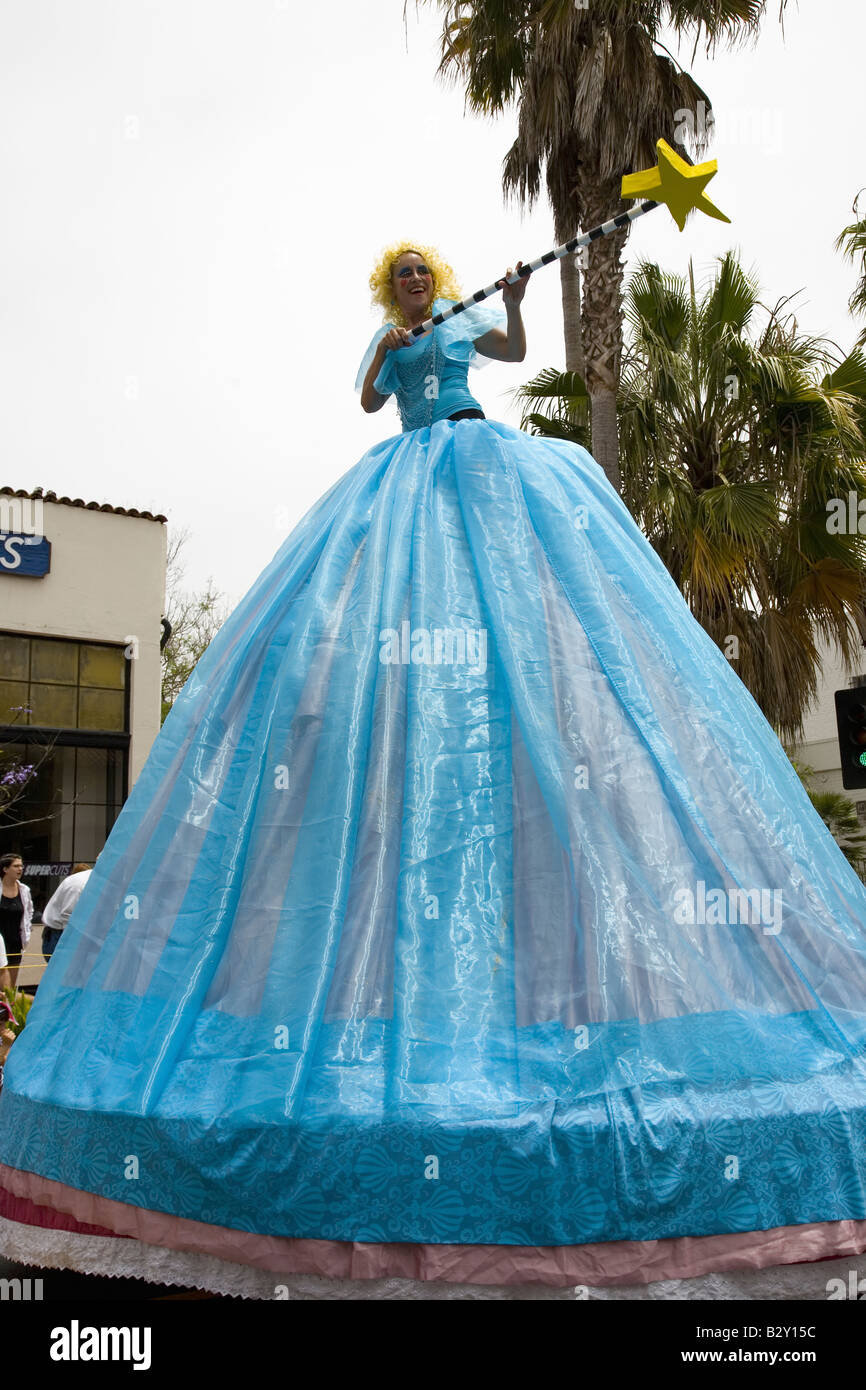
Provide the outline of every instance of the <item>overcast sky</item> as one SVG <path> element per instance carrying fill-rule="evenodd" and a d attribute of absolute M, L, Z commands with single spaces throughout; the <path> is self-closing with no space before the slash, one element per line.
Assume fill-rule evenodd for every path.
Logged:
<path fill-rule="evenodd" d="M 438 245 L 469 292 L 552 245 L 551 220 L 544 202 L 528 217 L 502 205 L 500 169 L 515 123 L 464 117 L 461 91 L 436 81 L 439 24 L 431 10 L 403 18 L 403 0 L 330 0 L 326 7 L 293 0 L 0 0 L 0 176 L 2 180 L 0 336 L 2 483 L 163 512 L 174 527 L 188 526 L 187 585 L 199 588 L 209 576 L 235 604 L 307 508 L 377 440 L 400 431 L 395 406 L 365 417 L 353 388 L 358 363 L 379 320 L 370 307 L 367 277 L 382 245 L 403 235 Z M 644 255 L 682 272 L 692 256 L 700 276 L 731 245 L 759 272 L 768 302 L 800 290 L 800 326 L 850 347 L 856 332 L 845 307 L 856 276 L 832 245 L 866 176 L 863 158 L 863 0 L 804 0 L 789 6 L 783 38 L 774 1 L 756 47 L 683 61 L 713 99 L 719 172 L 708 191 L 733 225 L 693 217 L 681 235 L 663 209 L 638 222 L 630 236 L 628 260 Z M 469 379 L 489 416 L 519 423 L 508 393 L 544 366 L 563 364 L 558 276 L 554 266 L 532 278 L 525 302 L 529 351 L 523 365 L 494 364 Z"/>

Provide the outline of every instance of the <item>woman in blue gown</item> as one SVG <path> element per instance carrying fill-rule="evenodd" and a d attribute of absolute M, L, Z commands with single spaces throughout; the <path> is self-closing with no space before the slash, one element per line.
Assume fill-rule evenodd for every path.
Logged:
<path fill-rule="evenodd" d="M 396 395 L 404 430 L 372 447 L 299 524 L 209 647 L 172 709 L 73 914 L 8 1064 L 0 1109 L 0 1187 L 80 1216 L 82 1192 L 102 1225 L 131 1233 L 116 1213 L 162 1214 L 161 1241 L 172 1246 L 171 1222 L 305 1242 L 556 1248 L 821 1228 L 827 1254 L 866 1217 L 866 891 L 817 815 L 763 714 L 701 626 L 622 502 L 586 450 L 484 418 L 466 377 L 482 355 L 518 362 L 524 350 L 519 304 L 526 282 L 505 290 L 506 307 L 476 306 L 405 347 L 406 329 L 458 296 L 448 267 L 430 252 L 402 244 L 385 256 L 371 282 L 391 321 L 374 336 L 357 377 L 367 411 Z"/>

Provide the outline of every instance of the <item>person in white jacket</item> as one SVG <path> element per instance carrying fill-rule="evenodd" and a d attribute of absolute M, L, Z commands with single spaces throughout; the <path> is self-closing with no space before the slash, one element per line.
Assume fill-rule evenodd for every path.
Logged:
<path fill-rule="evenodd" d="M 0 994 L 11 988 L 11 979 L 8 967 L 8 961 L 4 942 L 2 936 L 0 936 Z"/>
<path fill-rule="evenodd" d="M 0 857 L 0 884 L 2 888 L 0 895 L 0 933 L 5 945 L 12 987 L 16 986 L 22 951 L 27 945 L 30 938 L 33 913 L 33 903 L 29 888 L 21 881 L 23 862 L 19 854 L 8 853 Z"/>
<path fill-rule="evenodd" d="M 92 866 L 84 863 L 73 864 L 71 871 L 58 887 L 44 908 L 43 913 L 42 947 L 44 959 L 48 962 L 55 948 L 85 885 L 92 871 Z"/>

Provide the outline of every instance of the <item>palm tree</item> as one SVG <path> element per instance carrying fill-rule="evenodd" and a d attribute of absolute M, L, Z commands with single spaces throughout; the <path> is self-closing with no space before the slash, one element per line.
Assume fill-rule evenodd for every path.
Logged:
<path fill-rule="evenodd" d="M 849 666 L 861 659 L 866 589 L 866 536 L 830 524 L 851 492 L 866 497 L 863 420 L 866 397 L 866 354 L 859 350 L 840 361 L 828 343 L 801 334 L 786 301 L 762 312 L 757 284 L 729 252 L 699 297 L 691 270 L 688 280 L 642 262 L 629 281 L 624 310 L 631 336 L 621 379 L 619 418 L 624 500 L 676 581 L 694 614 L 725 653 L 781 737 L 796 741 L 817 688 L 820 669 L 817 633 L 836 644 Z M 530 408 L 554 401 L 553 412 L 526 416 L 533 430 L 579 441 L 587 412 L 573 375 L 546 372 L 517 393 Z"/>
<path fill-rule="evenodd" d="M 866 837 L 855 806 L 850 798 L 839 792 L 815 792 L 811 784 L 815 774 L 813 768 L 803 764 L 792 756 L 792 764 L 812 804 L 836 841 L 843 853 L 859 876 L 866 881 Z"/>
<path fill-rule="evenodd" d="M 856 220 L 841 232 L 835 244 L 836 250 L 842 250 L 847 258 L 857 266 L 859 271 L 859 280 L 849 301 L 849 307 L 852 315 L 866 315 L 866 218 L 859 217 L 859 193 L 853 207 Z M 866 327 L 860 334 L 857 341 L 859 346 L 866 346 Z"/>
<path fill-rule="evenodd" d="M 503 189 L 522 205 L 531 206 L 539 194 L 543 170 L 558 243 L 623 209 L 619 191 L 622 174 L 655 163 L 655 142 L 662 136 L 685 157 L 703 150 L 707 123 L 696 118 L 700 103 L 709 108 L 707 95 L 662 47 L 659 36 L 664 25 L 713 51 L 719 42 L 733 42 L 757 33 L 767 0 L 593 0 L 585 7 L 568 0 L 426 0 L 443 10 L 441 76 L 464 78 L 467 107 L 483 114 L 498 114 L 518 100 L 518 133 L 503 165 Z M 589 247 L 580 315 L 578 275 L 573 264 L 561 263 L 567 370 L 585 377 L 591 407 L 593 451 L 613 485 L 619 488 L 616 402 L 622 351 L 621 294 L 625 232 L 595 242 Z M 780 0 L 780 15 L 788 0 Z"/>
<path fill-rule="evenodd" d="M 822 793 L 809 793 L 812 803 L 853 868 L 862 878 L 866 867 L 866 838 L 854 804 L 848 797 L 840 793 L 826 792 Z"/>
<path fill-rule="evenodd" d="M 585 383 L 578 373 L 547 368 L 543 370 L 537 377 L 513 392 L 515 398 L 523 402 L 524 410 L 521 427 L 533 433 L 567 440 L 589 450 L 591 445 L 590 416 L 590 402 Z"/>

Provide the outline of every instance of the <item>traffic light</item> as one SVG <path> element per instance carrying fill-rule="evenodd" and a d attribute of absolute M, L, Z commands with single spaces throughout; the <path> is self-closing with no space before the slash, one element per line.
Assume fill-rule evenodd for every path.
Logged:
<path fill-rule="evenodd" d="M 866 687 L 855 687 L 834 692 L 843 785 L 846 789 L 866 788 Z"/>

